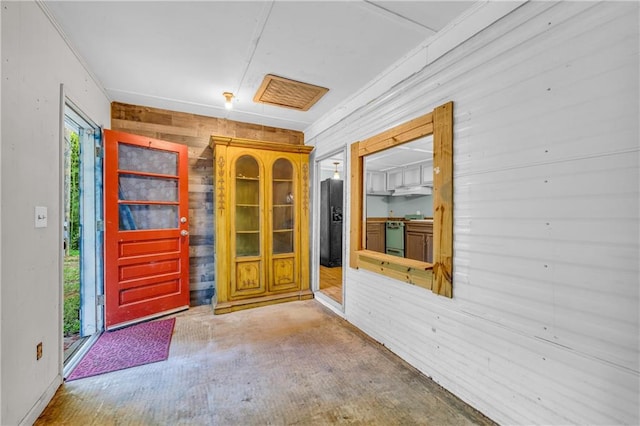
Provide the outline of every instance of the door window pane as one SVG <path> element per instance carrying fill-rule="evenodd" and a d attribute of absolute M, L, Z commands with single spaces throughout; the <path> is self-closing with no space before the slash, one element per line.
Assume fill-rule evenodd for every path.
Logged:
<path fill-rule="evenodd" d="M 119 175 L 119 199 L 133 201 L 178 201 L 178 179 L 162 178 L 124 174 Z"/>
<path fill-rule="evenodd" d="M 178 228 L 178 205 L 158 205 L 146 204 L 142 205 L 134 204 L 121 204 L 119 207 L 119 230 L 137 230 L 160 229 L 171 229 Z"/>
<path fill-rule="evenodd" d="M 170 175 L 177 176 L 178 165 L 178 154 L 175 152 L 161 151 L 159 150 L 120 143 L 118 146 L 118 169 L 123 170 Z"/>

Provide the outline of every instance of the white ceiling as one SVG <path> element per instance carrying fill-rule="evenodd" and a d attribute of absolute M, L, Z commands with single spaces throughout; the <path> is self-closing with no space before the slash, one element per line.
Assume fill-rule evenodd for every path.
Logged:
<path fill-rule="evenodd" d="M 469 8 L 474 2 L 448 1 L 357 1 L 48 1 L 41 3 L 58 25 L 70 44 L 112 101 L 142 105 L 296 130 L 302 130 L 352 96 L 367 83 Z M 307 112 L 254 103 L 253 96 L 267 73 L 329 88 L 329 92 Z M 224 109 L 224 91 L 234 92 L 236 98 L 232 112 Z"/>
<path fill-rule="evenodd" d="M 366 170 L 383 171 L 387 171 L 395 168 L 407 166 L 427 161 L 433 161 L 433 135 L 424 137 L 374 154 L 367 155 L 365 158 L 365 166 Z"/>
<path fill-rule="evenodd" d="M 433 136 L 429 135 L 404 144 L 387 149 L 374 154 L 370 154 L 366 156 L 364 166 L 366 171 L 379 171 L 383 172 L 398 168 L 433 160 Z M 320 163 L 320 168 L 325 171 L 332 171 L 337 169 L 341 176 L 344 172 L 344 158 L 342 154 L 336 154 L 324 159 Z"/>

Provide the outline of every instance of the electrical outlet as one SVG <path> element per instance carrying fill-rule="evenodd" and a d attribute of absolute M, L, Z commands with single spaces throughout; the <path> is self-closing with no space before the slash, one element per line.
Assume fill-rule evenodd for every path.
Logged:
<path fill-rule="evenodd" d="M 42 358 L 43 352 L 43 346 L 42 342 L 39 342 L 36 346 L 36 359 L 39 360 Z"/>

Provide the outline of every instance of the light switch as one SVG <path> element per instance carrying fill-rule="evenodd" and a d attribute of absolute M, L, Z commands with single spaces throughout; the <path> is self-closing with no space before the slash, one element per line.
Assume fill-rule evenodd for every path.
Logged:
<path fill-rule="evenodd" d="M 42 228 L 47 227 L 47 207 L 41 206 L 36 206 L 35 209 L 35 227 L 38 228 Z"/>

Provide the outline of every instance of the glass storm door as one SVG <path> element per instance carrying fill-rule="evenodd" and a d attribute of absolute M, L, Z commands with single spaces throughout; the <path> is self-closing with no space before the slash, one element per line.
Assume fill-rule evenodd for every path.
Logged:
<path fill-rule="evenodd" d="M 124 133 L 105 130 L 105 323 L 108 330 L 187 308 L 189 304 L 189 255 L 188 218 L 188 157 L 186 146 Z"/>

